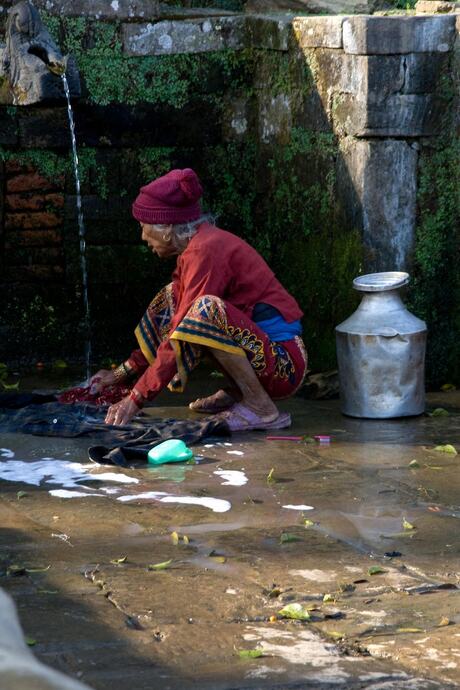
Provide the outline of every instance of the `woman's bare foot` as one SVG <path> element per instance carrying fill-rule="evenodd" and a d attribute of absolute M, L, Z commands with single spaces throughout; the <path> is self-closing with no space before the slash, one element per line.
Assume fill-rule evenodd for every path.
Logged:
<path fill-rule="evenodd" d="M 195 412 L 210 414 L 218 413 L 229 409 L 236 401 L 236 395 L 235 397 L 228 391 L 221 389 L 212 395 L 204 398 L 200 398 L 189 404 L 189 408 Z"/>

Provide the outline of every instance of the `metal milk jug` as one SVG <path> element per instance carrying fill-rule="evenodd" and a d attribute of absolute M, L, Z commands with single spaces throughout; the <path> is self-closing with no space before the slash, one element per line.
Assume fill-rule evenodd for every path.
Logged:
<path fill-rule="evenodd" d="M 341 403 L 342 412 L 353 417 L 388 418 L 423 414 L 425 406 L 425 390 L 424 369 L 427 331 L 425 322 L 412 315 L 405 307 L 398 291 L 409 282 L 409 274 L 402 272 L 385 272 L 365 275 L 354 279 L 353 287 L 364 294 L 357 310 L 346 320 L 336 327 L 336 337 Z"/>

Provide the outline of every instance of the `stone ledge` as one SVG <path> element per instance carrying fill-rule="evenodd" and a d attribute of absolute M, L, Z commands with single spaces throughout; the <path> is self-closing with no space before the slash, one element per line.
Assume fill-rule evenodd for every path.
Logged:
<path fill-rule="evenodd" d="M 138 24 L 122 24 L 122 36 L 124 51 L 127 55 L 134 56 L 163 55 L 207 52 L 228 49 L 242 49 L 245 44 L 245 18 L 241 16 L 223 17 L 202 20 L 162 21 L 156 23 Z"/>
<path fill-rule="evenodd" d="M 346 53 L 370 55 L 375 54 L 400 54 L 424 52 L 446 52 L 450 50 L 453 44 L 455 32 L 455 15 L 441 15 L 434 17 L 415 16 L 411 17 L 352 17 L 346 18 L 343 24 L 343 46 Z"/>
<path fill-rule="evenodd" d="M 51 14 L 68 17 L 78 17 L 82 16 L 92 19 L 102 20 L 143 21 L 158 19 L 160 15 L 160 6 L 158 0 L 34 0 L 34 3 L 38 9 L 47 11 Z"/>
<path fill-rule="evenodd" d="M 301 48 L 343 48 L 342 27 L 345 17 L 341 16 L 321 16 L 319 17 L 308 17 L 296 18 L 293 22 L 293 28 L 295 37 Z"/>
<path fill-rule="evenodd" d="M 160 3 L 160 19 L 175 19 L 182 20 L 186 19 L 203 18 L 226 16 L 234 16 L 240 13 L 226 10 L 202 7 L 192 8 L 186 8 L 167 5 Z"/>

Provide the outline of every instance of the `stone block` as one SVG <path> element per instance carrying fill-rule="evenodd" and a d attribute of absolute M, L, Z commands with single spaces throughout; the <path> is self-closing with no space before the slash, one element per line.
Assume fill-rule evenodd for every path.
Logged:
<path fill-rule="evenodd" d="M 418 0 L 415 5 L 415 9 L 417 14 L 439 14 L 454 13 L 459 10 L 459 6 L 457 2 L 451 2 L 444 0 Z"/>
<path fill-rule="evenodd" d="M 176 19 L 181 20 L 197 18 L 205 18 L 227 16 L 233 16 L 239 13 L 233 11 L 210 7 L 181 7 L 177 5 L 167 5 L 161 2 L 160 7 L 160 18 L 165 20 L 168 19 Z"/>
<path fill-rule="evenodd" d="M 247 0 L 245 7 L 245 12 L 284 12 L 294 15 L 300 12 L 315 15 L 362 14 L 369 14 L 379 7 L 386 4 L 380 0 Z"/>
<path fill-rule="evenodd" d="M 64 276 L 64 270 L 62 266 L 56 265 L 50 265 L 33 264 L 25 266 L 5 266 L 5 280 L 9 283 L 32 283 L 42 285 L 44 282 L 49 283 L 62 283 Z"/>
<path fill-rule="evenodd" d="M 9 178 L 6 185 L 6 189 L 9 194 L 35 191 L 40 190 L 44 191 L 56 189 L 59 184 L 63 182 L 62 178 L 52 181 L 36 172 L 30 172 L 32 173 L 19 174 Z"/>
<path fill-rule="evenodd" d="M 245 39 L 245 17 L 230 17 L 210 18 L 202 20 L 168 21 L 161 21 L 156 23 L 138 24 L 122 24 L 122 35 L 124 52 L 130 56 L 164 55 L 207 52 L 228 49 L 239 49 L 244 47 Z"/>
<path fill-rule="evenodd" d="M 268 50 L 288 51 L 289 41 L 293 33 L 293 27 L 291 18 L 276 18 L 268 16 L 263 16 L 251 15 L 246 19 L 247 42 L 249 47 Z"/>
<path fill-rule="evenodd" d="M 62 223 L 62 218 L 56 214 L 48 211 L 44 212 L 28 213 L 21 213 L 7 214 L 5 218 L 5 229 L 22 229 L 26 230 L 37 229 L 54 228 L 60 226 Z"/>
<path fill-rule="evenodd" d="M 147 21 L 157 19 L 160 15 L 160 9 L 159 0 L 34 0 L 35 5 L 40 9 L 46 10 L 48 13 L 60 16 L 73 17 L 78 17 L 83 16 L 102 21 L 111 20 L 134 21 Z"/>
<path fill-rule="evenodd" d="M 61 235 L 58 230 L 29 230 L 25 231 L 10 231 L 5 234 L 5 248 L 6 250 L 17 247 L 46 247 L 56 245 L 61 245 L 62 241 Z"/>
<path fill-rule="evenodd" d="M 359 16 L 346 18 L 343 23 L 343 46 L 346 53 L 367 55 L 382 54 L 401 54 L 425 52 L 447 52 L 452 48 L 455 30 L 455 16 L 421 16 L 403 17 L 399 16 L 383 17 L 367 17 Z"/>
<path fill-rule="evenodd" d="M 21 211 L 25 210 L 32 211 L 42 211 L 51 207 L 56 208 L 63 208 L 64 204 L 64 195 L 56 193 L 42 194 L 24 193 L 22 194 L 10 194 L 6 195 L 5 204 L 6 209 L 10 211 Z"/>
<path fill-rule="evenodd" d="M 344 21 L 344 17 L 340 16 L 322 16 L 318 17 L 306 17 L 296 18 L 293 22 L 293 29 L 295 38 L 301 48 L 342 48 L 343 44 L 342 37 L 342 25 Z"/>
<path fill-rule="evenodd" d="M 292 120 L 291 103 L 289 97 L 284 94 L 279 94 L 275 97 L 268 94 L 260 97 L 259 114 L 259 134 L 260 140 L 264 143 L 271 143 L 286 144 L 289 142 L 292 125 Z"/>
<path fill-rule="evenodd" d="M 344 163 L 340 185 L 346 188 L 352 185 L 356 198 L 355 218 L 361 226 L 367 259 L 364 271 L 377 271 L 406 270 L 410 267 L 415 238 L 415 222 L 418 154 L 413 146 L 402 140 L 362 141 L 346 137 L 341 142 L 341 152 Z"/>
<path fill-rule="evenodd" d="M 21 148 L 44 148 L 48 149 L 65 148 L 69 148 L 71 144 L 70 131 L 67 110 L 64 106 L 50 108 L 39 108 L 31 110 L 21 110 L 20 116 L 18 122 L 19 141 Z"/>
<path fill-rule="evenodd" d="M 0 106 L 0 146 L 15 147 L 18 142 L 17 122 L 15 116 L 8 112 L 8 108 L 4 106 Z M 0 88 L 1 90 L 1 83 Z"/>
<path fill-rule="evenodd" d="M 429 136 L 437 133 L 442 125 L 441 116 L 444 106 L 442 102 L 433 95 L 394 94 L 385 99 L 373 98 L 364 98 L 358 99 L 348 94 L 341 94 L 334 98 L 333 109 L 333 117 L 334 129 L 338 135 L 350 135 L 358 137 L 388 137 L 395 136 L 408 137 Z"/>
<path fill-rule="evenodd" d="M 400 93 L 411 94 L 426 94 L 433 93 L 437 90 L 441 76 L 444 74 L 449 64 L 449 53 L 412 53 L 402 57 L 405 80 Z"/>

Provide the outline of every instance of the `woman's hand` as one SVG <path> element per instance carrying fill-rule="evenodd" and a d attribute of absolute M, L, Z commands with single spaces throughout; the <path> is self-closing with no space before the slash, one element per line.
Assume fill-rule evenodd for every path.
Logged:
<path fill-rule="evenodd" d="M 139 406 L 128 396 L 117 403 L 110 406 L 105 419 L 106 424 L 121 426 L 127 425 L 131 420 L 140 410 Z"/>
<path fill-rule="evenodd" d="M 101 392 L 105 388 L 116 383 L 116 378 L 112 370 L 106 370 L 102 369 L 92 376 L 89 382 L 90 390 L 90 394 L 96 394 Z"/>

